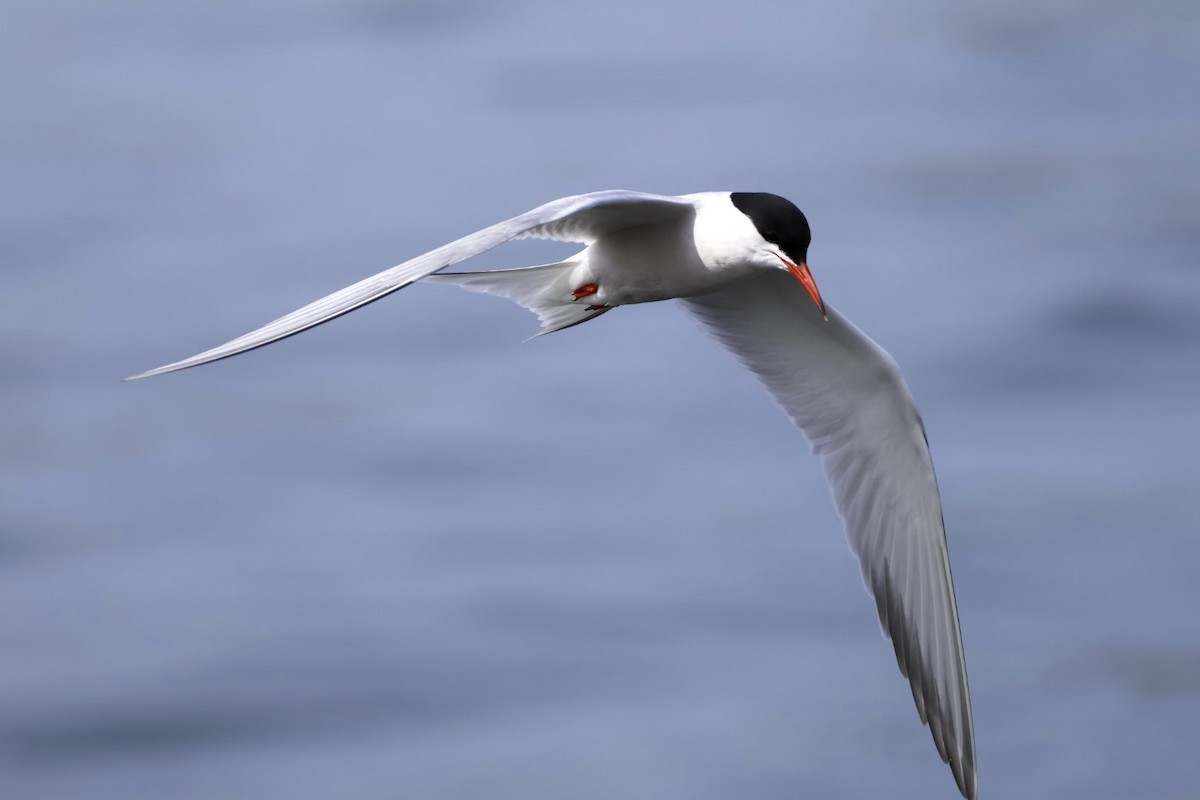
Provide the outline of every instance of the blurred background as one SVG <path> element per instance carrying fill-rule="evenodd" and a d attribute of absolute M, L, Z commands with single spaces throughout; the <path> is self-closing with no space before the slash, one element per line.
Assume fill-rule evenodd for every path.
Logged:
<path fill-rule="evenodd" d="M 922 409 L 939 471 L 974 699 L 983 798 L 1195 798 L 1199 790 L 1200 406 L 1200 6 L 1193 2 L 862 0 L 833 4 L 413 0 L 194 2 L 29 0 L 5 5 L 0 47 L 0 797 L 21 799 L 634 798 L 957 797 L 877 625 L 815 459 L 767 395 L 671 303 L 622 309 L 588 325 L 522 345 L 537 321 L 514 304 L 441 286 L 418 286 L 308 334 L 215 366 L 129 385 L 118 378 L 197 352 L 433 246 L 561 195 L 614 187 L 669 193 L 722 189 L 779 192 L 804 208 L 816 233 L 809 259 L 825 296 L 895 354 Z M 522 243 L 472 262 L 476 268 L 541 263 L 573 251 L 570 246 Z"/>

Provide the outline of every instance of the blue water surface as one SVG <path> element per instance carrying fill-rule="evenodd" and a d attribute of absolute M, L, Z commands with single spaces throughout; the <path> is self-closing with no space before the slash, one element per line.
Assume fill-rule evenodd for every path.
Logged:
<path fill-rule="evenodd" d="M 919 721 L 846 546 L 817 462 L 765 393 L 671 304 L 621 309 L 591 324 L 522 345 L 537 322 L 519 307 L 441 286 L 419 286 L 302 336 L 216 366 L 129 385 L 118 378 L 207 348 L 409 256 L 558 196 L 599 189 L 776 191 L 798 202 L 816 231 L 809 259 L 825 297 L 894 353 L 919 401 L 939 471 L 974 700 L 983 798 L 1200 797 L 1200 521 L 1200 6 L 1192 2 L 861 0 L 835 4 L 426 0 L 263 0 L 253 3 L 29 1 L 7 4 L 0 33 L 0 798 L 27 800 L 324 800 L 328 798 L 956 798 L 956 790 Z M 520 244 L 477 260 L 482 268 L 539 263 L 571 251 L 552 244 Z"/>

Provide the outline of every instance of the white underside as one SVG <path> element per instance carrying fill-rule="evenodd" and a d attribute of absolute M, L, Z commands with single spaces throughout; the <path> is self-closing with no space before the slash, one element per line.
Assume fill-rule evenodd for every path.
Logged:
<path fill-rule="evenodd" d="M 473 292 L 487 293 L 514 301 L 537 315 L 542 327 L 539 336 L 576 325 L 600 315 L 610 308 L 593 296 L 575 298 L 575 290 L 591 282 L 590 271 L 578 256 L 572 260 L 551 264 L 520 268 L 481 272 L 443 273 L 427 276 L 426 281 L 453 284 Z"/>

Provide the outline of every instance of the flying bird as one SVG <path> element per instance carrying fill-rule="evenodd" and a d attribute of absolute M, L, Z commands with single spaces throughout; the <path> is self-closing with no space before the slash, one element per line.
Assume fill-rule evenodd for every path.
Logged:
<path fill-rule="evenodd" d="M 965 662 L 938 489 L 923 424 L 898 367 L 889 354 L 823 300 L 806 260 L 812 236 L 806 216 L 787 199 L 768 193 L 716 192 L 669 196 L 622 190 L 608 190 L 561 198 L 437 248 L 327 296 L 216 348 L 126 379 L 137 379 L 198 366 L 258 348 L 331 320 L 421 280 L 441 281 L 508 298 L 538 314 L 544 334 L 578 325 L 622 305 L 676 299 L 765 386 L 808 439 L 821 460 L 867 589 L 875 600 L 883 633 L 893 644 L 901 672 L 908 678 L 921 721 L 929 726 L 939 755 L 950 767 L 963 797 L 976 800 L 974 733 Z M 583 243 L 583 250 L 561 262 L 506 270 L 448 273 L 440 271 L 514 239 L 531 238 Z"/>

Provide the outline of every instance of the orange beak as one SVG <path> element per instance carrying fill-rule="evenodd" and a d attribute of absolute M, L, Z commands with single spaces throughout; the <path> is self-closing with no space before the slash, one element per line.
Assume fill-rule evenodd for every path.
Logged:
<path fill-rule="evenodd" d="M 826 309 L 814 279 L 806 262 L 802 262 L 798 265 L 785 260 L 788 271 L 800 282 L 821 313 L 823 318 L 828 320 Z"/>

